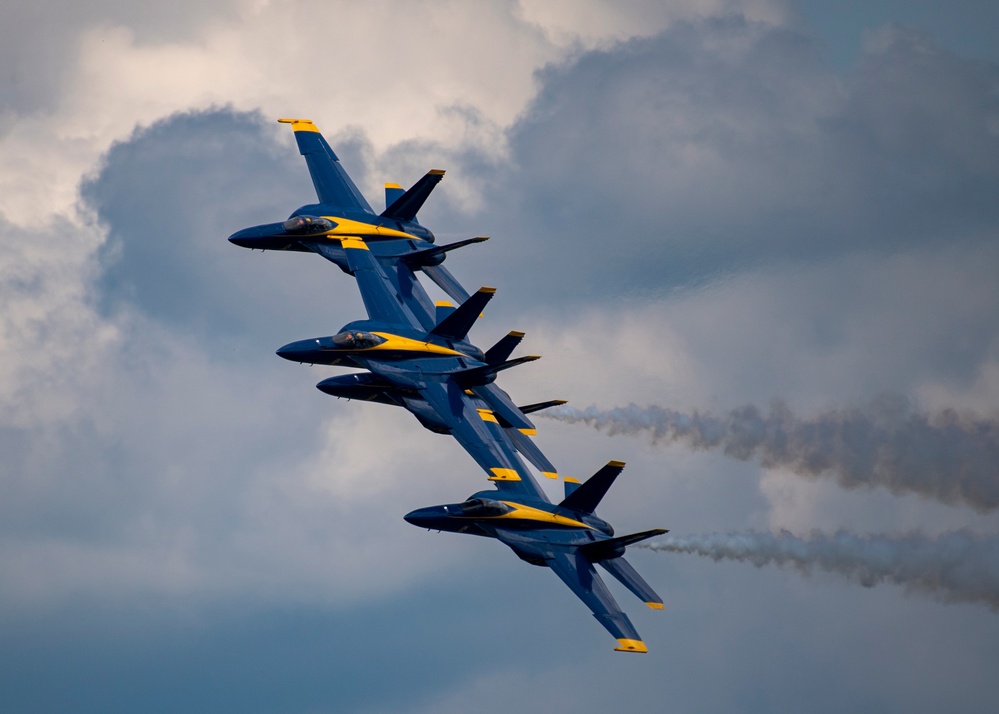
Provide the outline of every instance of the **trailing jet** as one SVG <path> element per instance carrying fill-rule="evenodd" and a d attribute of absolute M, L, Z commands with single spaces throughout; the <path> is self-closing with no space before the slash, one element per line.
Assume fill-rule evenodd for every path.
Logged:
<path fill-rule="evenodd" d="M 623 462 L 611 461 L 583 484 L 567 478 L 565 482 L 565 498 L 556 506 L 531 481 L 497 482 L 497 490 L 475 493 L 464 502 L 415 510 L 404 517 L 409 523 L 432 530 L 456 532 L 495 538 L 511 548 L 518 557 L 531 564 L 550 567 L 592 612 L 594 616 L 618 641 L 617 651 L 648 652 L 628 616 L 619 607 L 594 567 L 597 563 L 654 610 L 663 610 L 663 601 L 623 556 L 627 545 L 668 532 L 661 528 L 615 538 L 612 526 L 594 514 L 595 509 L 624 466 Z"/>

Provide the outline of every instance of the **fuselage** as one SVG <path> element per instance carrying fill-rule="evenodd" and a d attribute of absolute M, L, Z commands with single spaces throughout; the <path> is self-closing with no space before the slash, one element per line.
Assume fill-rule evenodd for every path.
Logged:
<path fill-rule="evenodd" d="M 462 503 L 441 505 L 418 509 L 406 515 L 405 520 L 414 525 L 433 530 L 475 534 L 495 537 L 495 532 L 497 528 L 525 531 L 552 531 L 560 534 L 557 540 L 567 545 L 589 542 L 613 536 L 614 530 L 607 522 L 591 513 L 581 513 L 541 500 L 506 500 L 494 490 L 474 494 Z"/>
<path fill-rule="evenodd" d="M 402 221 L 362 212 L 342 212 L 324 204 L 310 204 L 297 209 L 286 221 L 259 225 L 240 230 L 230 236 L 229 241 L 239 246 L 253 249 L 272 250 L 311 251 L 302 245 L 300 241 L 328 241 L 335 245 L 345 236 L 357 237 L 367 241 L 410 240 L 433 243 L 435 238 L 431 231 L 415 221 Z"/>

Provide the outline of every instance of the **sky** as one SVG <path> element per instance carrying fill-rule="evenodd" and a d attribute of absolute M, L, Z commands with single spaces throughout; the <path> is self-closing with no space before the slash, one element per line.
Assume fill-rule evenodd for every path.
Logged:
<path fill-rule="evenodd" d="M 999 9 L 987 2 L 824 3 L 777 0 L 374 2 L 50 2 L 0 6 L 0 702 L 8 712 L 429 712 L 641 709 L 707 712 L 992 711 L 999 691 L 999 201 Z M 536 441 L 563 473 L 584 478 L 612 458 L 629 464 L 599 510 L 621 532 L 668 527 L 669 537 L 628 557 L 667 603 L 660 613 L 613 589 L 651 651 L 641 657 L 612 652 L 613 641 L 552 574 L 522 563 L 497 542 L 419 531 L 401 520 L 410 509 L 459 500 L 486 486 L 481 472 L 453 440 L 425 431 L 403 410 L 331 399 L 313 387 L 336 370 L 286 363 L 273 350 L 292 340 L 328 334 L 364 314 L 353 280 L 316 255 L 239 250 L 225 240 L 236 229 L 280 219 L 316 199 L 284 116 L 313 118 L 376 210 L 386 181 L 409 186 L 432 167 L 448 172 L 419 216 L 441 242 L 488 234 L 492 239 L 450 255 L 447 265 L 468 289 L 493 285 L 498 293 L 470 336 L 485 348 L 513 328 L 527 332 L 521 352 L 543 357 L 499 378 L 518 404 L 564 397 L 574 409 L 542 421 Z"/>

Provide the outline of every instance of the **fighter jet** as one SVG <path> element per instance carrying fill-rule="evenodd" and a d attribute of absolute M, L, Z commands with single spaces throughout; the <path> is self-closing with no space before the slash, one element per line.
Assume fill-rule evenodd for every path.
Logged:
<path fill-rule="evenodd" d="M 557 505 L 552 504 L 531 480 L 497 483 L 497 490 L 478 492 L 462 503 L 418 509 L 404 516 L 409 523 L 432 530 L 464 533 L 495 538 L 511 548 L 518 557 L 531 564 L 549 567 L 590 609 L 595 617 L 617 640 L 616 652 L 648 652 L 628 616 L 621 610 L 594 567 L 597 563 L 654 610 L 663 610 L 663 601 L 623 556 L 627 545 L 668 532 L 662 528 L 614 538 L 613 528 L 595 514 L 595 509 L 625 465 L 620 461 L 611 461 L 583 484 L 571 479 L 565 479 L 565 498 Z"/>
<path fill-rule="evenodd" d="M 315 252 L 333 262 L 345 272 L 352 273 L 342 240 L 373 252 L 388 274 L 389 286 L 400 303 L 408 321 L 428 329 L 434 325 L 434 305 L 413 275 L 414 270 L 422 271 L 456 302 L 464 302 L 470 295 L 442 264 L 449 251 L 489 239 L 477 237 L 442 246 L 434 246 L 434 234 L 418 222 L 417 214 L 432 191 L 446 173 L 442 170 L 432 169 L 408 190 L 404 191 L 397 183 L 385 184 L 386 209 L 377 215 L 340 163 L 339 159 L 311 120 L 286 118 L 277 121 L 291 125 L 301 154 L 305 157 L 319 202 L 299 207 L 287 220 L 246 228 L 228 237 L 233 244 L 252 249 Z"/>

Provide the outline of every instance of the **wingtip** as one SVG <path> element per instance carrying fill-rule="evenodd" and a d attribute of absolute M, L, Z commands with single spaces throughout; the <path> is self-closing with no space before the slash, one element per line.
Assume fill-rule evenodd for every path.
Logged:
<path fill-rule="evenodd" d="M 615 648 L 615 651 L 625 652 L 644 653 L 648 653 L 648 647 L 640 640 L 620 638 L 617 641 L 619 646 Z"/>

